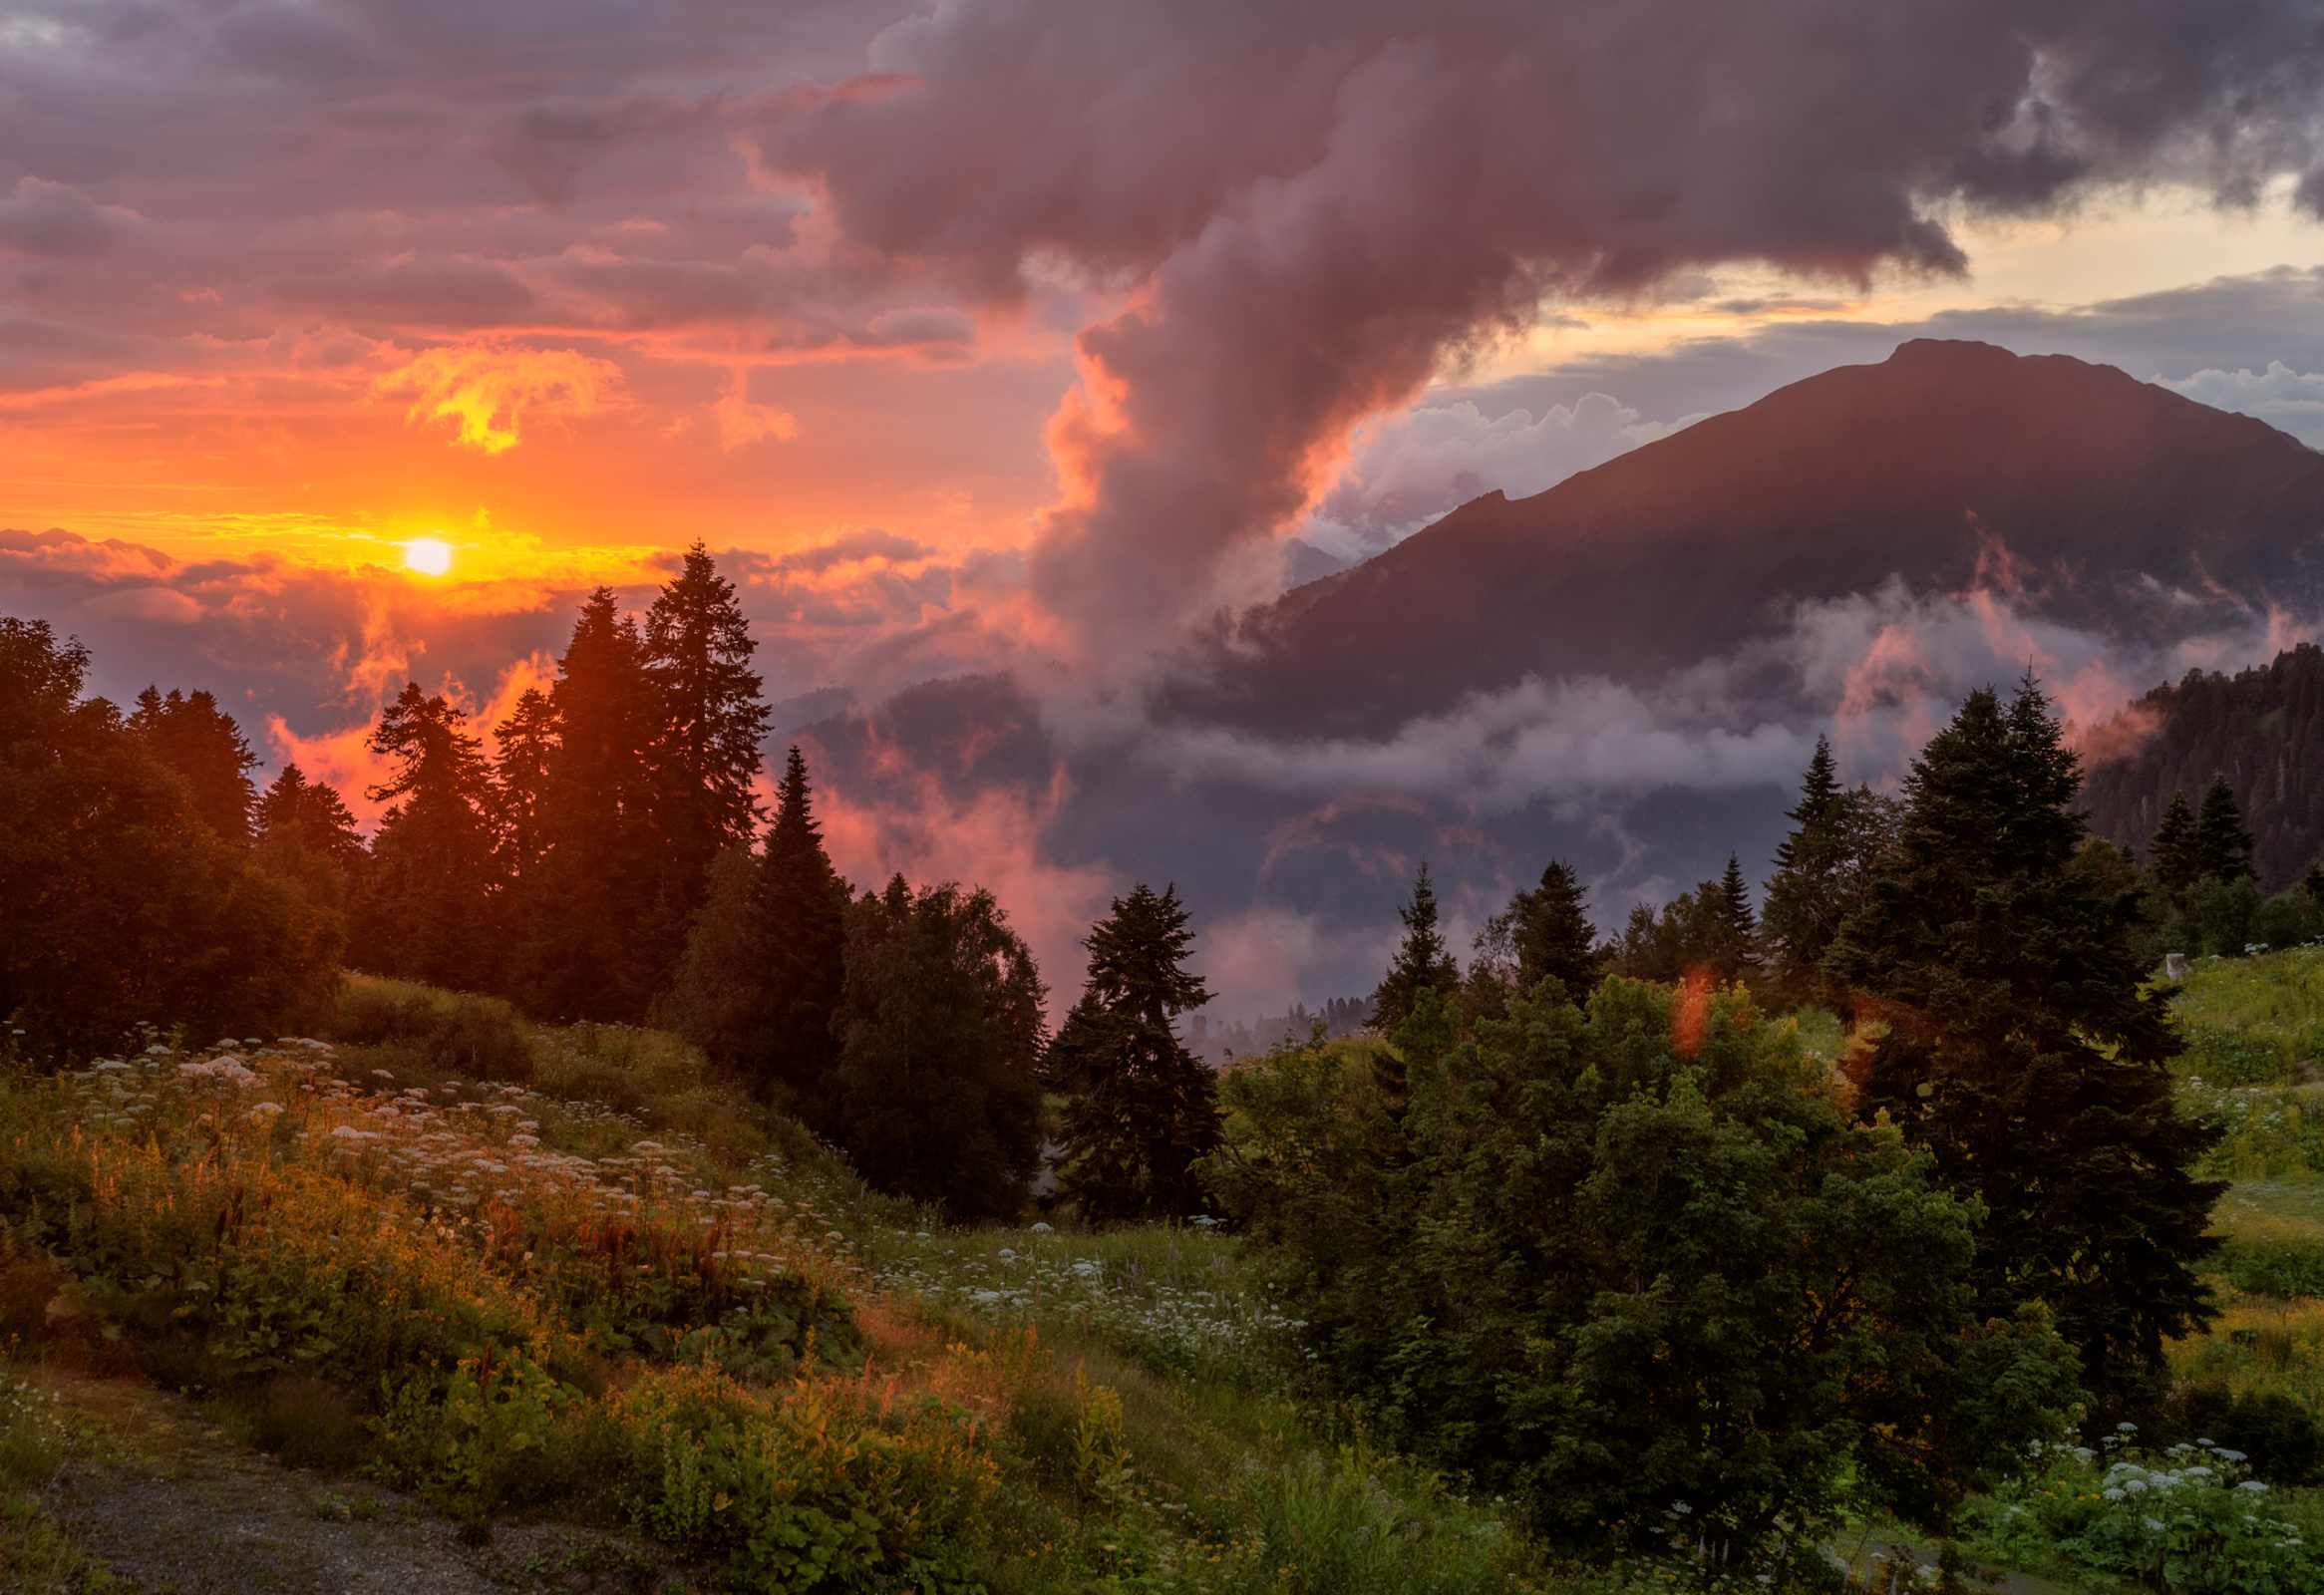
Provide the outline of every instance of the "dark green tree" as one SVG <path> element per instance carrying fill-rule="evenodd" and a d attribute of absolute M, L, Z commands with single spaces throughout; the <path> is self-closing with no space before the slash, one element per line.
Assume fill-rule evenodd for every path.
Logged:
<path fill-rule="evenodd" d="M 117 1045 L 135 1024 L 185 1025 L 197 1035 L 246 1034 L 296 1024 L 337 980 L 337 917 L 242 847 L 222 839 L 200 811 L 188 780 L 155 756 L 109 701 L 80 697 L 90 657 L 77 641 L 59 643 L 46 623 L 0 617 L 0 1018 L 37 1054 L 57 1061 Z"/>
<path fill-rule="evenodd" d="M 1210 1000 L 1204 982 L 1182 966 L 1194 939 L 1172 886 L 1158 896 L 1142 882 L 1128 898 L 1118 898 L 1085 941 L 1091 960 L 1084 993 L 1049 1049 L 1045 1073 L 1052 1089 L 1066 1096 L 1058 1189 L 1093 1220 L 1110 1221 L 1185 1216 L 1201 1210 L 1206 1198 L 1191 1169 L 1218 1141 L 1214 1076 L 1178 1040 L 1175 1017 Z"/>
<path fill-rule="evenodd" d="M 1862 786 L 1851 791 L 1840 786 L 1827 738 L 1821 736 L 1803 783 L 1801 801 L 1789 814 L 1794 826 L 1776 851 L 1776 872 L 1766 883 L 1759 929 L 1777 987 L 1796 1000 L 1831 1000 L 1821 971 L 1822 960 L 1847 917 L 1864 905 L 1893 835 L 1899 812 L 1895 801 Z"/>
<path fill-rule="evenodd" d="M 519 893 L 513 993 L 524 1008 L 545 1018 L 632 1022 L 642 1017 L 661 976 L 652 956 L 652 924 L 672 855 L 656 823 L 657 783 L 652 754 L 660 728 L 657 692 L 646 668 L 643 640 L 610 588 L 599 587 L 582 606 L 548 701 L 555 729 L 536 816 L 539 854 Z"/>
<path fill-rule="evenodd" d="M 652 753 L 658 790 L 657 823 L 671 855 L 660 910 L 668 941 L 677 939 L 708 888 L 706 873 L 712 859 L 729 846 L 750 844 L 763 814 L 753 785 L 762 767 L 761 745 L 771 712 L 761 699 L 762 678 L 748 667 L 756 647 L 730 581 L 719 576 L 703 542 L 698 540 L 684 553 L 680 573 L 663 587 L 645 618 L 643 660 L 659 699 L 660 727 Z M 677 954 L 673 944 L 659 958 L 665 964 Z"/>
<path fill-rule="evenodd" d="M 1514 955 L 1516 990 L 1528 995 L 1543 978 L 1555 978 L 1577 999 L 1596 983 L 1600 962 L 1583 889 L 1567 862 L 1553 859 L 1544 869 L 1537 887 L 1519 894 L 1508 907 L 1510 945 Z"/>
<path fill-rule="evenodd" d="M 1976 692 L 1922 753 L 1906 783 L 1907 808 L 1889 866 L 1828 954 L 1826 968 L 1888 1027 L 1860 1062 L 1860 1109 L 1885 1113 L 1931 1152 L 1942 1184 L 1977 1196 L 1986 1209 L 1971 1275 L 1981 1313 L 2004 1318 L 2031 1301 L 2045 1303 L 2080 1356 L 2085 1384 L 2105 1408 L 2139 1407 L 2156 1397 L 2164 1341 L 2206 1323 L 2215 1311 L 2192 1268 L 2217 1245 L 2204 1235 L 2220 1184 L 2193 1179 L 2190 1168 L 2216 1134 L 2180 1116 L 2164 1064 L 2179 1048 L 2161 999 L 2145 993 L 2131 941 L 2139 910 L 2134 898 L 2075 861 L 2087 828 L 2074 806 L 2080 770 L 2037 686 L 2029 677 L 2006 710 L 1993 691 Z"/>
<path fill-rule="evenodd" d="M 498 754 L 494 767 L 497 821 L 499 825 L 509 874 L 518 882 L 529 882 L 545 848 L 549 774 L 559 741 L 557 713 L 549 696 L 536 687 L 526 687 L 507 717 L 493 729 Z"/>
<path fill-rule="evenodd" d="M 2173 897 L 2184 892 L 2202 873 L 2196 841 L 2196 818 L 2182 792 L 2174 792 L 2149 844 L 2151 866 L 2158 883 Z"/>
<path fill-rule="evenodd" d="M 989 892 L 947 884 L 912 890 L 899 874 L 880 895 L 867 893 L 848 909 L 845 981 L 834 1024 L 841 1039 L 837 1134 L 865 1179 L 882 1191 L 941 1204 L 958 1218 L 1007 1217 L 1020 1211 L 1040 1153 L 1041 983 L 1030 954 Z"/>
<path fill-rule="evenodd" d="M 1892 1127 L 1855 1118 L 1790 1027 L 1767 1023 L 1740 993 L 1710 997 L 1697 1047 L 1676 1045 L 1682 998 L 1668 988 L 1609 978 L 1581 1008 L 1548 988 L 1464 1038 L 1435 992 L 1425 988 L 1396 1042 L 1408 1061 L 1409 1106 L 1400 1114 L 1328 1046 L 1281 1049 L 1222 1078 L 1227 1143 L 1204 1170 L 1291 1311 L 1324 1388 L 1360 1403 L 1388 1439 L 1512 1500 L 1547 1535 L 1569 1544 L 1666 1546 L 1674 1527 L 1739 1573 L 1778 1572 L 1786 1551 L 1821 1556 L 1822 1527 L 1845 1510 L 1887 1509 L 1934 1528 L 1966 1492 L 2020 1466 L 2027 1441 L 2054 1436 L 2074 1392 L 2073 1361 L 2039 1314 L 1989 1324 L 1967 1280 L 1974 1239 L 1969 1205 L 1930 1187 L 1928 1163 Z"/>
<path fill-rule="evenodd" d="M 777 812 L 763 845 L 759 916 L 766 942 L 766 984 L 771 997 L 759 1050 L 749 1067 L 770 1092 L 784 1092 L 814 1123 L 828 1120 L 834 1107 L 839 1045 L 832 1026 L 845 975 L 847 884 L 831 865 L 815 812 L 807 764 L 799 746 L 791 747 L 778 791 Z"/>
<path fill-rule="evenodd" d="M 1384 1034 L 1392 1034 L 1411 1012 L 1418 992 L 1425 987 L 1448 995 L 1459 989 L 1461 974 L 1439 927 L 1439 907 L 1426 861 L 1421 862 L 1410 901 L 1398 911 L 1406 930 L 1394 962 L 1373 994 L 1373 1025 Z"/>
<path fill-rule="evenodd" d="M 690 927 L 687 943 L 656 1021 L 695 1045 L 714 1063 L 764 1090 L 767 1083 L 758 1067 L 766 1050 L 771 1005 L 769 929 L 763 921 L 762 861 L 749 847 L 735 846 L 723 851 L 712 865 L 709 891 Z M 798 1105 L 786 1099 L 781 1106 L 798 1113 Z"/>
<path fill-rule="evenodd" d="M 1726 978 L 1732 979 L 1759 963 L 1756 919 L 1752 908 L 1748 887 L 1740 868 L 1738 855 L 1731 853 L 1729 862 L 1719 883 L 1713 900 L 1712 913 L 1718 932 L 1720 961 L 1734 970 Z"/>
<path fill-rule="evenodd" d="M 218 709 L 212 694 L 201 690 L 187 695 L 173 689 L 166 697 L 151 685 L 139 697 L 127 726 L 160 762 L 186 780 L 197 813 L 224 842 L 245 847 L 252 839 L 251 816 L 256 795 L 247 772 L 260 763 L 232 718 Z"/>
<path fill-rule="evenodd" d="M 2194 828 L 2192 850 L 2196 878 L 2230 881 L 2254 876 L 2250 861 L 2253 839 L 2243 822 L 2233 791 L 2223 772 L 2215 775 L 2205 794 Z"/>
<path fill-rule="evenodd" d="M 256 822 L 261 832 L 283 829 L 295 833 L 306 850 L 330 861 L 346 877 L 352 877 L 367 855 L 353 816 L 337 790 L 326 784 L 309 783 L 296 764 L 287 764 L 256 804 Z"/>
<path fill-rule="evenodd" d="M 395 764 L 395 774 L 366 793 L 370 800 L 387 803 L 350 916 L 350 953 L 361 968 L 464 990 L 491 989 L 499 974 L 500 900 L 491 775 L 463 711 L 439 694 L 432 697 L 410 682 L 385 709 L 368 747 Z"/>

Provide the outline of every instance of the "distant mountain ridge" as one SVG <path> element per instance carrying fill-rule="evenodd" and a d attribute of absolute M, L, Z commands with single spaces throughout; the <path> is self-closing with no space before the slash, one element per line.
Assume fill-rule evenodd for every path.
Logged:
<path fill-rule="evenodd" d="M 2071 623 L 2163 641 L 2214 628 L 2229 611 L 2272 605 L 2313 613 L 2324 593 L 2324 456 L 2260 421 L 2209 408 L 2114 369 L 2060 356 L 2022 356 L 1982 343 L 1911 340 L 1880 364 L 1835 368 L 1638 449 L 1523 500 L 1489 492 L 1364 564 L 1304 585 L 1245 615 L 1230 637 L 1190 652 L 1185 673 L 1159 696 L 1166 714 L 1267 728 L 1366 736 L 1522 678 L 1591 674 L 1640 683 L 1730 649 L 1778 622 L 1787 602 L 1874 591 L 1893 574 L 1915 591 L 1961 591 L 1982 580 L 2011 583 L 2021 607 Z"/>
<path fill-rule="evenodd" d="M 2190 672 L 2180 682 L 2157 688 L 2132 704 L 2115 724 L 2124 734 L 2098 740 L 2137 744 L 2135 752 L 2091 767 L 2083 795 L 2095 833 L 2137 849 L 2143 862 L 2151 862 L 2147 845 L 2174 792 L 2198 806 L 2214 775 L 2225 774 L 2254 841 L 2252 864 L 2263 888 L 2271 893 L 2288 888 L 2324 848 L 2324 651 L 2304 642 L 2263 666 L 2234 674 Z"/>

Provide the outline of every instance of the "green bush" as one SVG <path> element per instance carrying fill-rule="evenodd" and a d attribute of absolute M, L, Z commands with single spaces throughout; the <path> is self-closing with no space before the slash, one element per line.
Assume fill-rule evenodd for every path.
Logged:
<path fill-rule="evenodd" d="M 1686 1534 L 1752 1563 L 1794 1525 L 1867 1503 L 1936 1523 L 1966 1485 L 2012 1467 L 2075 1395 L 2074 1359 L 2039 1316 L 1980 1327 L 1963 1278 L 1973 1242 L 1964 1204 L 1927 1186 L 1925 1161 L 1890 1126 L 1860 1123 L 1836 1102 L 1829 1074 L 1803 1056 L 1795 1027 L 1768 1024 L 1741 994 L 1678 991 L 1611 979 L 1577 1009 L 1552 982 L 1462 1042 L 1447 1011 L 1426 992 L 1398 1036 L 1410 1109 L 1327 1045 L 1287 1048 L 1223 1078 L 1227 1146 L 1209 1167 L 1221 1203 L 1265 1252 L 1326 1388 L 1366 1406 L 1391 1438 L 1523 1502 L 1541 1528 L 1568 1542 L 1664 1543 L 1673 1501 L 1687 1501 Z"/>
<path fill-rule="evenodd" d="M 2287 1300 L 2299 1296 L 2324 1296 L 2324 1237 L 2292 1228 L 2254 1225 L 2225 1233 L 2219 1252 L 2215 1253 L 2210 1266 L 2239 1291 Z"/>
<path fill-rule="evenodd" d="M 463 995 L 456 998 L 382 981 L 349 980 L 324 1028 L 329 1039 L 360 1047 L 395 1047 L 420 1059 L 440 1074 L 499 1082 L 528 1083 L 534 1075 L 533 1049 L 524 1026 L 503 1000 Z"/>

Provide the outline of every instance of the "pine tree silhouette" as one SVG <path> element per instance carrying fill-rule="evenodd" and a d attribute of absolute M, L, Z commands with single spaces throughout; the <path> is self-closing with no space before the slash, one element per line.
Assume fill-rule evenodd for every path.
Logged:
<path fill-rule="evenodd" d="M 1218 1143 L 1213 1076 L 1180 1042 L 1173 1027 L 1176 1016 L 1210 1001 L 1203 980 L 1182 967 L 1193 943 L 1186 912 L 1169 886 L 1158 896 L 1143 882 L 1095 925 L 1085 943 L 1091 954 L 1086 989 L 1049 1049 L 1045 1072 L 1053 1088 L 1067 1096 L 1058 1186 L 1088 1217 L 1103 1221 L 1190 1215 L 1206 1205 L 1191 1165 Z"/>

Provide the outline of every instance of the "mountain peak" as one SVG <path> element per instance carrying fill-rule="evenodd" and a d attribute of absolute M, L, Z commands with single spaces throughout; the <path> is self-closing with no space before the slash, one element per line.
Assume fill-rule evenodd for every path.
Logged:
<path fill-rule="evenodd" d="M 2110 367 L 1964 340 L 1910 339 L 1877 364 L 1836 367 L 1633 451 L 1523 500 L 1488 492 L 1363 565 L 1291 593 L 1246 617 L 1233 655 L 1203 661 L 1204 687 L 1184 684 L 1165 696 L 1189 714 L 1370 734 L 1536 674 L 1644 681 L 1736 647 L 1793 602 L 1872 592 L 1893 577 L 1917 591 L 1965 591 L 1997 539 L 2024 569 L 2055 573 L 2052 588 L 2029 599 L 2063 620 L 2136 630 L 2178 627 L 2226 593 L 2313 610 L 2324 565 L 2324 457 L 2255 420 L 2214 410 Z"/>

